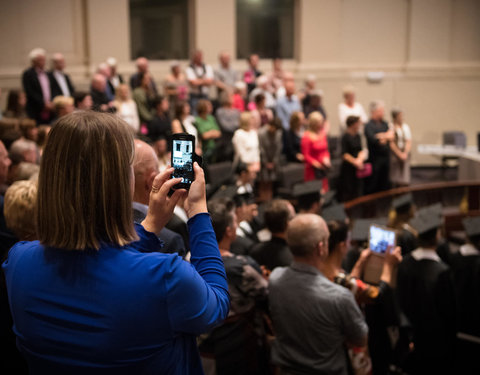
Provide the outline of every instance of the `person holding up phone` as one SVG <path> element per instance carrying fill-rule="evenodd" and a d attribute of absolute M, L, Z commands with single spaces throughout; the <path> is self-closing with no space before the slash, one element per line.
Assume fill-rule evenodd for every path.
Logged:
<path fill-rule="evenodd" d="M 170 178 L 174 168 L 168 168 L 153 179 L 147 216 L 139 226 L 132 221 L 132 201 L 134 178 L 132 166 L 134 148 L 132 132 L 123 120 L 108 114 L 84 112 L 75 112 L 60 119 L 51 130 L 43 155 L 39 178 L 36 222 L 39 241 L 17 243 L 11 250 L 3 266 L 18 348 L 27 359 L 32 374 L 150 374 L 159 371 L 172 374 L 203 374 L 194 336 L 213 328 L 227 316 L 229 307 L 228 287 L 225 272 L 207 208 L 204 175 L 197 163 L 193 164 L 194 178 L 189 190 L 179 189 L 169 196 L 170 189 L 182 180 Z M 190 235 L 191 265 L 175 254 L 164 254 L 157 252 L 161 247 L 158 235 L 171 216 L 175 205 L 184 198 Z"/>

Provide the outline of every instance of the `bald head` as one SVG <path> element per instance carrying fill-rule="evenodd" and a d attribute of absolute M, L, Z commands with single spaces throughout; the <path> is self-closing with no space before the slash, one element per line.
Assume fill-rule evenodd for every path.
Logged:
<path fill-rule="evenodd" d="M 56 70 L 63 71 L 65 67 L 65 60 L 63 54 L 59 53 L 54 53 L 52 57 L 53 69 Z"/>
<path fill-rule="evenodd" d="M 308 257 L 317 255 L 320 244 L 326 251 L 325 257 L 328 253 L 328 238 L 329 234 L 327 226 L 324 220 L 320 216 L 313 214 L 299 214 L 289 222 L 287 233 L 287 241 L 292 253 L 296 257 Z"/>
<path fill-rule="evenodd" d="M 140 140 L 135 140 L 135 154 L 133 166 L 135 179 L 134 201 L 145 204 L 148 204 L 150 191 L 155 177 L 158 174 L 159 166 L 157 155 L 152 147 L 146 143 Z"/>
<path fill-rule="evenodd" d="M 136 59 L 136 64 L 138 72 L 142 73 L 146 73 L 148 70 L 148 60 L 144 57 L 140 57 Z"/>
<path fill-rule="evenodd" d="M 93 89 L 94 89 L 101 92 L 105 91 L 106 87 L 106 80 L 105 76 L 99 73 L 97 73 L 93 76 L 91 85 Z"/>

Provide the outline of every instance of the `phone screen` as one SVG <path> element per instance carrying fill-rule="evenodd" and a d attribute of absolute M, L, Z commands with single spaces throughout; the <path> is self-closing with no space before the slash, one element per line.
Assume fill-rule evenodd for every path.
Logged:
<path fill-rule="evenodd" d="M 194 177 L 193 170 L 193 143 L 191 140 L 179 139 L 173 139 L 172 150 L 172 167 L 175 169 L 172 178 L 182 178 L 181 184 L 185 186 L 190 185 L 193 181 Z"/>
<path fill-rule="evenodd" d="M 380 227 L 381 226 L 371 225 L 370 228 L 370 239 L 369 246 L 372 251 L 378 253 L 385 253 L 389 246 L 395 246 L 396 235 L 395 231 Z"/>

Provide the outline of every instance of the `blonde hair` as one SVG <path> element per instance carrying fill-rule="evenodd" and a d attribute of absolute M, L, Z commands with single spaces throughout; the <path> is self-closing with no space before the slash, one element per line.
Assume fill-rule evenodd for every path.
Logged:
<path fill-rule="evenodd" d="M 318 124 L 323 124 L 324 120 L 324 118 L 320 112 L 316 111 L 313 111 L 308 117 L 308 130 L 311 131 L 316 131 L 315 126 Z"/>
<path fill-rule="evenodd" d="M 239 128 L 245 130 L 249 130 L 251 117 L 251 113 L 249 112 L 242 112 L 240 116 L 240 119 Z"/>
<path fill-rule="evenodd" d="M 128 124 L 114 115 L 88 111 L 78 111 L 60 118 L 52 127 L 43 153 L 39 177 L 36 223 L 40 242 L 46 246 L 71 250 L 99 249 L 102 243 L 109 243 L 120 247 L 138 239 L 133 223 L 131 180 L 131 167 L 134 155 L 133 136 Z"/>
<path fill-rule="evenodd" d="M 16 181 L 6 191 L 4 199 L 4 212 L 6 224 L 20 240 L 32 240 L 36 238 L 35 221 L 35 217 L 37 193 L 37 183 L 28 179 L 23 181 Z"/>
<path fill-rule="evenodd" d="M 58 111 L 67 107 L 68 106 L 72 106 L 74 105 L 74 101 L 72 97 L 60 96 L 61 95 L 57 96 L 53 99 L 53 104 L 55 108 L 55 111 L 59 112 Z"/>

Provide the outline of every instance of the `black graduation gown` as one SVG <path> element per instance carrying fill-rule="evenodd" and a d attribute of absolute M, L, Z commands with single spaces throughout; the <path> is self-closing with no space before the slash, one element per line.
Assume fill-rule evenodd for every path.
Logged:
<path fill-rule="evenodd" d="M 408 372 L 414 374 L 425 374 L 429 373 L 436 374 L 450 373 L 453 365 L 455 337 L 455 297 L 452 277 L 449 267 L 442 262 L 429 259 L 416 260 L 410 253 L 403 260 L 398 269 L 397 290 L 400 307 L 412 326 L 413 332 L 414 351 L 412 355 L 412 367 Z"/>

